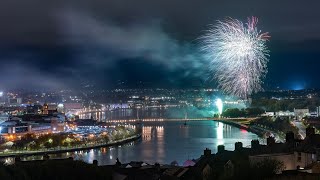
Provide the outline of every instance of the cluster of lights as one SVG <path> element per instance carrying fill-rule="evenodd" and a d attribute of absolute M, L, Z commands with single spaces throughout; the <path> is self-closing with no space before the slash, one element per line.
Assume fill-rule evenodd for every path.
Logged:
<path fill-rule="evenodd" d="M 107 122 L 117 123 L 128 122 L 135 122 L 139 120 L 134 119 L 128 120 L 124 119 L 122 120 L 107 120 Z"/>
<path fill-rule="evenodd" d="M 142 119 L 142 121 L 149 122 L 161 122 L 165 120 L 163 119 Z"/>

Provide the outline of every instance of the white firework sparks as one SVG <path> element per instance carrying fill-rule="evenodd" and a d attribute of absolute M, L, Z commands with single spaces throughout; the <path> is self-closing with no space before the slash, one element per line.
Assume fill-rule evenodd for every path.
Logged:
<path fill-rule="evenodd" d="M 214 75 L 214 77 L 218 82 L 219 87 L 225 92 L 232 95 L 247 99 L 251 94 L 262 90 L 261 83 L 262 85 L 262 80 L 265 76 L 267 72 L 267 67 L 269 52 L 266 46 L 266 42 L 270 37 L 268 33 L 261 33 L 256 27 L 258 20 L 256 17 L 251 17 L 246 24 L 236 19 L 229 18 L 225 21 L 218 21 L 216 25 L 211 27 L 206 34 L 202 37 L 204 46 L 203 49 L 211 60 L 211 69 Z"/>

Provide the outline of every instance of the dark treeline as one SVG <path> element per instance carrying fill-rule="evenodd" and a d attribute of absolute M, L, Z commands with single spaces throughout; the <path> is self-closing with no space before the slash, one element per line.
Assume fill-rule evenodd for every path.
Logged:
<path fill-rule="evenodd" d="M 292 111 L 295 109 L 293 108 L 299 109 L 308 108 L 313 111 L 315 111 L 316 107 L 319 106 L 320 106 L 320 98 L 316 97 L 311 97 L 313 98 L 294 99 L 284 99 L 280 100 L 274 99 L 253 99 L 252 102 L 251 106 L 254 107 L 258 107 L 263 109 L 267 111 L 273 111 L 271 112 L 282 111 L 288 111 L 286 110 Z"/>
<path fill-rule="evenodd" d="M 297 135 L 298 133 L 298 129 L 291 124 L 290 119 L 289 117 L 261 117 L 257 119 L 254 119 L 256 120 L 250 122 L 250 125 L 254 125 L 261 126 L 265 128 L 273 130 L 278 131 L 285 133 L 291 131 L 295 134 Z"/>
<path fill-rule="evenodd" d="M 226 109 L 222 114 L 223 117 L 233 118 L 242 117 L 255 117 L 260 115 L 265 112 L 263 109 L 259 108 L 247 108 L 243 109 L 233 108 L 228 108 L 230 109 Z"/>

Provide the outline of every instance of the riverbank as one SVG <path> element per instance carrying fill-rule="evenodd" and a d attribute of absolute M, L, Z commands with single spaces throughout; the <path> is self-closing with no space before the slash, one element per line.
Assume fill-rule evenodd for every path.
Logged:
<path fill-rule="evenodd" d="M 284 141 L 284 138 L 277 133 L 268 129 L 263 128 L 255 126 L 242 124 L 233 120 L 227 119 L 229 120 L 225 120 L 219 119 L 221 120 L 215 120 L 215 121 L 230 125 L 238 128 L 247 130 L 248 131 L 258 135 L 259 136 L 265 138 L 264 136 L 269 133 L 271 133 L 275 135 L 278 141 L 280 141 L 280 142 Z"/>
<path fill-rule="evenodd" d="M 120 145 L 140 139 L 142 135 L 141 134 L 137 134 L 130 137 L 120 140 L 114 141 L 107 143 L 98 144 L 98 143 L 90 145 L 83 145 L 78 147 L 74 147 L 68 148 L 60 147 L 56 149 L 55 148 L 51 149 L 42 150 L 38 151 L 14 151 L 16 152 L 10 151 L 4 152 L 0 152 L 0 158 L 11 157 L 24 156 L 41 155 L 50 154 L 54 154 L 68 152 L 83 150 L 93 149 L 94 148 L 107 147 Z"/>
<path fill-rule="evenodd" d="M 241 129 L 244 129 L 253 133 L 257 134 L 259 136 L 263 136 L 265 132 L 266 131 L 264 131 L 260 129 L 251 128 L 250 126 L 242 124 L 238 122 L 231 120 L 223 120 L 219 119 L 221 120 L 213 120 L 215 121 L 230 125 Z"/>

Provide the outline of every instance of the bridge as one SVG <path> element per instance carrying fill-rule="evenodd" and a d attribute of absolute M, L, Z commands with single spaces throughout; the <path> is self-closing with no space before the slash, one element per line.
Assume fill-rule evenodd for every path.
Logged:
<path fill-rule="evenodd" d="M 240 120 L 244 120 L 244 119 L 249 122 L 250 121 L 254 120 L 256 118 L 217 118 L 209 117 L 207 118 L 152 118 L 134 119 L 118 119 L 106 120 L 106 122 L 114 122 L 119 123 L 124 122 L 128 123 L 133 122 L 155 122 L 172 121 L 201 121 L 205 120 L 212 121 L 229 122 L 231 123 L 231 122 L 242 126 L 242 124 L 235 121 Z"/>
<path fill-rule="evenodd" d="M 86 109 L 82 110 L 78 110 L 77 112 L 77 115 L 85 114 L 94 113 L 111 112 L 122 110 L 122 111 L 132 109 L 130 108 L 122 108 L 118 109 L 111 109 L 109 110 L 105 109 L 107 110 L 96 109 L 84 110 Z"/>

